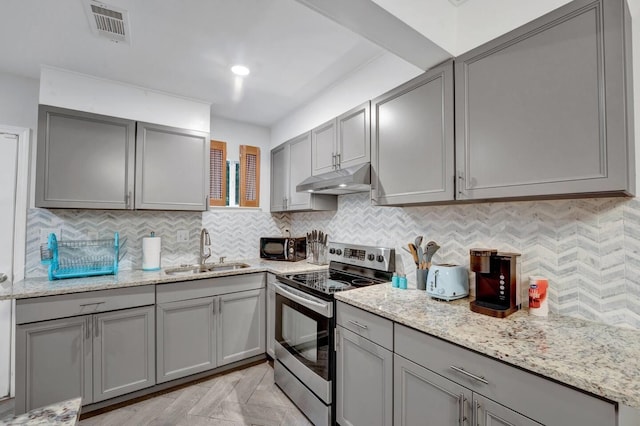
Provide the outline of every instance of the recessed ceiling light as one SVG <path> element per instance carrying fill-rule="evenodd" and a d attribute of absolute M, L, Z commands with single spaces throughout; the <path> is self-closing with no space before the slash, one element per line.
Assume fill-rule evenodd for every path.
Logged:
<path fill-rule="evenodd" d="M 245 76 L 249 74 L 251 70 L 247 67 L 242 65 L 235 65 L 231 67 L 231 71 L 235 74 L 239 76 Z"/>

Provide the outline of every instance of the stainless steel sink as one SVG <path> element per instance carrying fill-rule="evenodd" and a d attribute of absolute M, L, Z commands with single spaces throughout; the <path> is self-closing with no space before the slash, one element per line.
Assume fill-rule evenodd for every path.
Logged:
<path fill-rule="evenodd" d="M 179 267 L 169 268 L 165 270 L 165 275 L 186 275 L 203 274 L 211 272 L 218 272 L 243 269 L 249 267 L 250 265 L 243 263 L 237 263 L 232 263 L 206 264 L 202 266 L 196 264 L 192 265 L 183 265 Z"/>

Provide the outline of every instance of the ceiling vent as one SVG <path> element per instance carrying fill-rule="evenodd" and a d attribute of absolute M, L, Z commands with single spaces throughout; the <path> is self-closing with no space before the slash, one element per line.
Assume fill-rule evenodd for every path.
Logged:
<path fill-rule="evenodd" d="M 128 13 L 126 10 L 105 4 L 101 2 L 89 0 L 85 4 L 90 26 L 93 32 L 97 35 L 117 43 L 123 43 L 130 44 L 130 31 Z"/>

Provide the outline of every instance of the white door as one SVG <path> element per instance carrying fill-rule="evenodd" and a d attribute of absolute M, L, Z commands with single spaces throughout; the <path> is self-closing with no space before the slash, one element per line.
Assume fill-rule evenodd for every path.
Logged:
<path fill-rule="evenodd" d="M 0 260 L 0 282 L 0 286 L 8 286 L 13 278 L 15 210 L 18 157 L 18 135 L 4 133 L 0 133 Z M 0 302 L 0 398 L 8 396 L 10 391 L 11 350 L 12 346 L 12 327 L 11 316 L 12 302 L 4 300 Z"/>

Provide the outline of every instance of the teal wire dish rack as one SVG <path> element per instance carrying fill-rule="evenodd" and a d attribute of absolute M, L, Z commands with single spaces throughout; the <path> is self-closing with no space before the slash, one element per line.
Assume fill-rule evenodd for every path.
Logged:
<path fill-rule="evenodd" d="M 126 238 L 120 239 L 118 232 L 114 232 L 114 238 L 104 239 L 65 241 L 58 241 L 54 233 L 49 234 L 47 243 L 40 246 L 42 264 L 48 265 L 48 277 L 50 281 L 58 279 L 85 277 L 103 275 L 115 275 L 118 271 L 118 264 L 126 253 Z"/>

